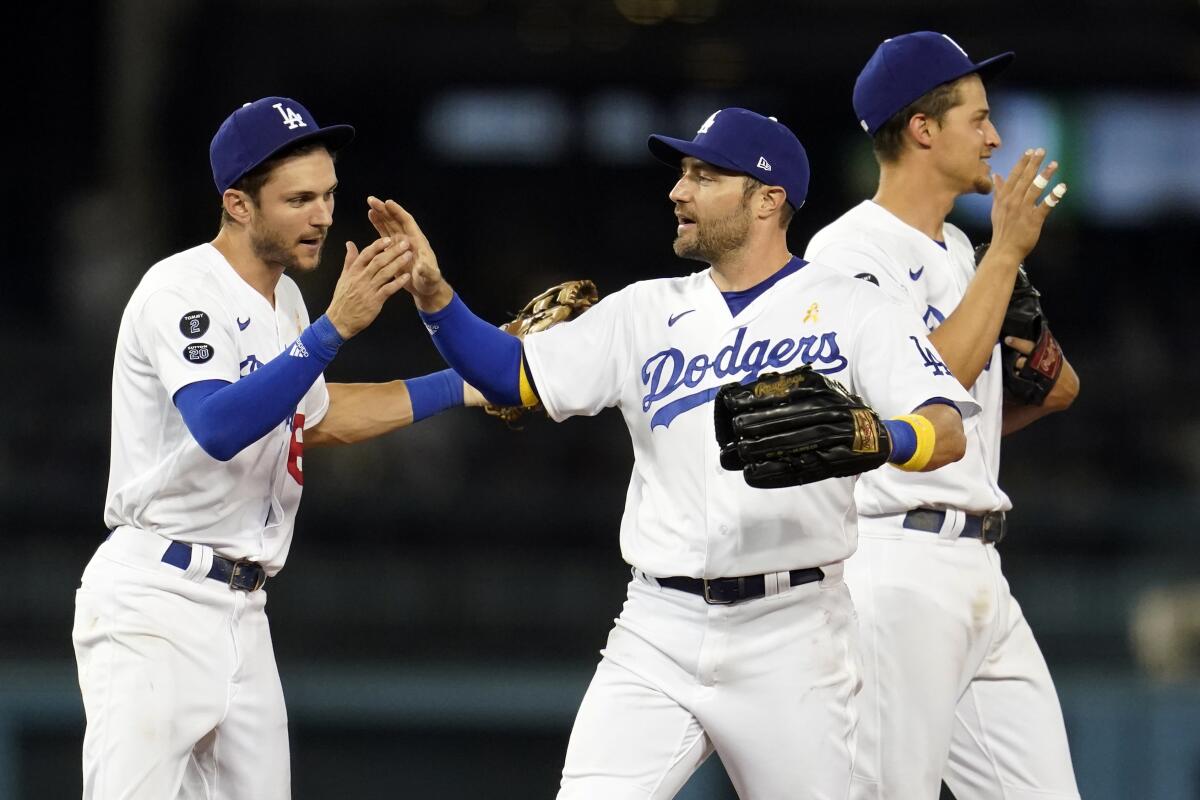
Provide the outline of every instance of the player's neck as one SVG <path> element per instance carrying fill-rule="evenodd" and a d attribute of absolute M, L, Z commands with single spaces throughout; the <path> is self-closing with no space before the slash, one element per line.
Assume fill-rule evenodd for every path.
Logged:
<path fill-rule="evenodd" d="M 943 227 L 946 217 L 950 212 L 958 195 L 957 191 L 942 185 L 934 171 L 896 166 L 882 168 L 879 185 L 873 201 L 910 226 L 936 241 L 943 241 Z"/>
<path fill-rule="evenodd" d="M 222 255 L 240 277 L 274 306 L 275 289 L 284 270 L 282 266 L 269 264 L 261 259 L 255 254 L 248 237 L 244 231 L 237 230 L 232 226 L 225 224 L 211 243 Z"/>
<path fill-rule="evenodd" d="M 742 247 L 727 254 L 719 260 L 711 263 L 711 274 L 713 280 L 721 292 L 740 291 L 753 287 L 772 275 L 786 264 L 793 257 L 787 247 L 786 236 L 780 235 L 757 241 L 753 237 Z"/>

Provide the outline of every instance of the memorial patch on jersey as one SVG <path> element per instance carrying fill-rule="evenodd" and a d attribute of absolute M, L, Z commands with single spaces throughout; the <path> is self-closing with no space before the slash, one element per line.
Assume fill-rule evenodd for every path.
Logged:
<path fill-rule="evenodd" d="M 183 352 L 183 356 L 188 362 L 200 364 L 208 362 L 212 358 L 214 351 L 211 345 L 204 343 L 193 343 L 184 348 Z"/>
<path fill-rule="evenodd" d="M 860 272 L 853 277 L 865 280 L 877 286 L 880 285 L 877 277 L 873 274 L 869 272 Z"/>
<path fill-rule="evenodd" d="M 848 360 L 841 354 L 835 331 L 792 339 L 783 338 L 773 342 L 767 338 L 745 343 L 747 327 L 739 327 L 733 342 L 722 348 L 713 356 L 702 354 L 689 358 L 676 347 L 661 351 L 646 359 L 641 370 L 641 378 L 648 391 L 642 399 L 643 412 L 649 412 L 656 402 L 670 398 L 682 389 L 696 387 L 711 376 L 745 383 L 752 381 L 765 369 L 783 367 L 794 362 L 813 364 L 814 371 L 824 374 L 836 373 L 846 368 Z M 673 398 L 659 407 L 651 417 L 651 430 L 658 426 L 669 427 L 674 418 L 713 399 L 719 386 Z"/>
<path fill-rule="evenodd" d="M 179 327 L 182 334 L 189 339 L 195 339 L 201 337 L 208 331 L 210 324 L 209 316 L 205 312 L 198 310 L 187 312 L 180 320 Z"/>

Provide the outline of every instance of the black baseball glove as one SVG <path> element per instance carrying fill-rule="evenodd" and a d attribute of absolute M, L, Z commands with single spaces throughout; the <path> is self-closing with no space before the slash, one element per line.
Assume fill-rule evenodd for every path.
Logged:
<path fill-rule="evenodd" d="M 528 334 L 544 330 L 578 316 L 597 302 L 599 298 L 597 287 L 592 280 L 582 279 L 567 281 L 552 287 L 532 298 L 515 316 L 513 320 L 501 326 L 503 330 L 522 339 Z M 518 406 L 499 406 L 488 404 L 483 409 L 490 415 L 498 417 L 511 426 L 527 411 L 540 409 L 541 405 L 529 408 Z"/>
<path fill-rule="evenodd" d="M 742 471 L 748 485 L 758 488 L 778 488 L 810 483 L 833 477 L 845 477 L 874 469 L 885 463 L 892 450 L 889 435 L 876 413 L 860 398 L 848 392 L 840 383 L 814 371 L 810 363 L 786 373 L 765 373 L 749 384 L 730 383 L 719 388 L 715 401 L 715 426 L 722 468 Z"/>
<path fill-rule="evenodd" d="M 1061 347 L 1051 332 L 1040 302 L 1040 293 L 1031 283 L 1022 264 L 1018 270 L 1012 294 L 1000 333 L 1003 370 L 1003 384 L 1010 399 L 1023 404 L 1040 406 L 1053 389 L 1061 373 L 1063 358 Z M 1005 344 L 1003 340 L 1007 335 L 1034 342 L 1034 348 L 1028 356 Z M 982 244 L 975 249 L 975 264 L 979 264 L 988 250 L 989 244 Z M 1022 356 L 1026 359 L 1024 365 L 1018 367 L 1017 362 Z"/>

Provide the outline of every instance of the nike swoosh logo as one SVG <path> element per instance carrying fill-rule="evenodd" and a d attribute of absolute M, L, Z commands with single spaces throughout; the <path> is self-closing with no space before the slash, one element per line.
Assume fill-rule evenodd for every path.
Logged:
<path fill-rule="evenodd" d="M 696 310 L 694 309 L 690 309 L 683 312 L 670 316 L 668 322 L 668 326 L 671 327 L 681 318 L 686 315 Z"/>
<path fill-rule="evenodd" d="M 237 318 L 237 323 L 240 330 L 244 331 L 250 324 L 251 320 L 247 318 L 244 323 L 240 318 Z"/>
<path fill-rule="evenodd" d="M 912 281 L 916 281 L 920 278 L 925 268 L 923 264 L 918 270 L 914 271 L 910 269 L 909 272 L 909 276 Z"/>

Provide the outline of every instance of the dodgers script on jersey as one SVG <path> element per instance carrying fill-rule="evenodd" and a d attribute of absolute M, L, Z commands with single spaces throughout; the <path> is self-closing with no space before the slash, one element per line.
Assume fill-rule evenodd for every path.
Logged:
<path fill-rule="evenodd" d="M 877 284 L 884 292 L 915 311 L 931 332 L 955 310 L 975 272 L 974 251 L 966 235 L 949 223 L 945 224 L 945 248 L 867 199 L 813 236 L 805 257 L 818 260 L 847 275 Z M 951 507 L 973 512 L 1008 510 L 1012 505 L 998 483 L 1002 422 L 1003 392 L 1000 346 L 996 343 L 989 362 L 971 389 L 971 395 L 989 412 L 981 415 L 977 425 L 967 429 L 967 452 L 961 460 L 929 473 L 908 473 L 898 470 L 877 470 L 864 475 L 857 490 L 860 511 L 871 516 L 901 512 L 921 506 Z"/>
<path fill-rule="evenodd" d="M 749 488 L 740 472 L 723 470 L 715 438 L 712 399 L 721 384 L 751 381 L 764 371 L 786 371 L 807 362 L 862 396 L 883 418 L 910 412 L 934 397 L 950 398 L 967 417 L 979 408 L 946 371 L 917 319 L 866 282 L 850 280 L 814 262 L 781 279 L 734 317 L 707 270 L 686 277 L 639 282 L 609 296 L 575 321 L 525 338 L 525 353 L 540 396 L 552 419 L 595 414 L 607 406 L 619 406 L 631 433 L 635 458 L 621 530 L 622 553 L 627 562 L 650 575 L 713 578 L 838 563 L 850 555 L 858 542 L 852 478 L 832 479 L 804 486 L 769 490 Z"/>
<path fill-rule="evenodd" d="M 274 358 L 307 357 L 307 353 L 285 350 L 309 324 L 308 314 L 296 284 L 284 275 L 276 286 L 274 306 L 242 279 L 214 247 L 206 243 L 161 261 L 147 272 L 125 309 L 117 339 L 113 384 L 112 455 L 104 523 L 111 529 L 128 527 L 191 543 L 208 545 L 230 559 L 249 559 L 263 565 L 270 576 L 278 572 L 287 557 L 303 482 L 303 427 L 317 425 L 328 409 L 329 397 L 323 377 L 318 378 L 290 418 L 223 464 L 200 449 L 172 402 L 177 390 L 202 380 L 236 381 Z M 154 439 L 138 432 L 155 431 Z"/>

